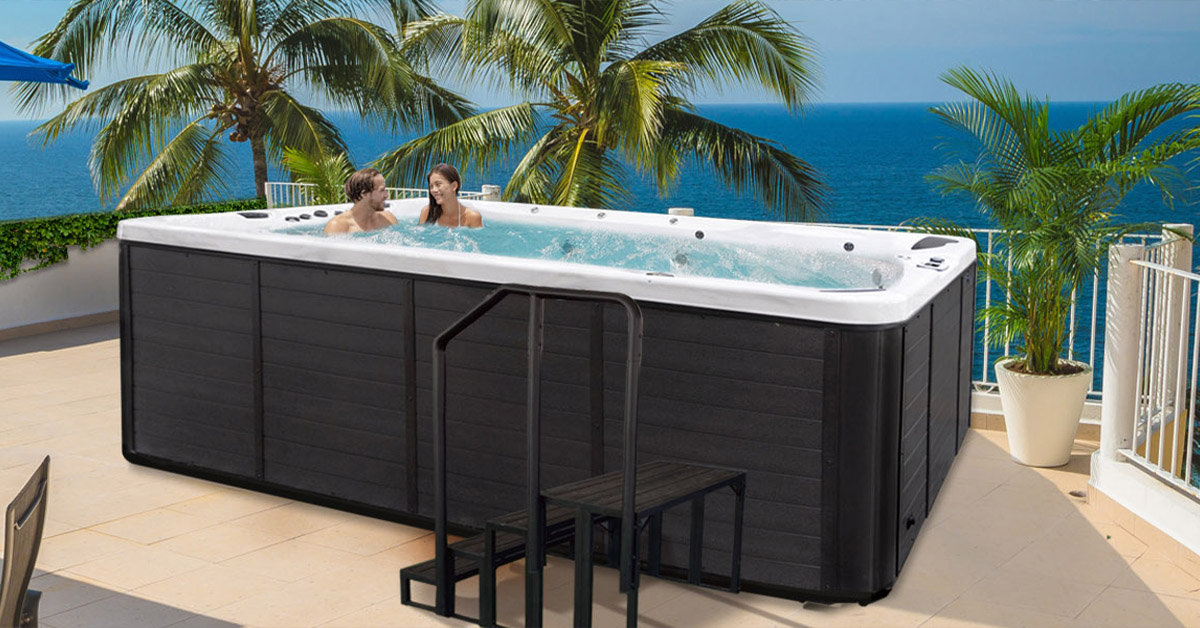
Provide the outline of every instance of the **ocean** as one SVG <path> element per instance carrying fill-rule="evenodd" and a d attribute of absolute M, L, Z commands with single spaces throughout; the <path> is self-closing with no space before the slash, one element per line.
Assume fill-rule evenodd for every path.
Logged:
<path fill-rule="evenodd" d="M 914 217 L 935 216 L 982 228 L 989 222 L 967 199 L 941 197 L 923 178 L 949 159 L 948 146 L 960 146 L 963 139 L 928 111 L 930 104 L 823 104 L 810 107 L 801 115 L 791 116 L 781 105 L 701 105 L 700 113 L 726 125 L 772 139 L 820 170 L 829 188 L 821 221 L 857 224 L 896 224 Z M 83 132 L 69 135 L 44 148 L 28 135 L 37 122 L 0 120 L 0 221 L 90 212 L 105 211 L 94 189 L 87 165 L 92 136 Z M 749 194 L 737 194 L 725 188 L 702 166 L 685 167 L 673 191 L 660 199 L 652 183 L 631 172 L 626 175 L 632 195 L 627 205 L 612 208 L 648 212 L 664 212 L 667 207 L 694 207 L 696 215 L 768 221 L 776 218 Z M 330 115 L 342 130 L 355 164 L 361 167 L 412 135 L 390 135 L 365 127 L 353 115 L 336 113 Z M 1200 203 L 1166 208 L 1157 192 L 1149 187 L 1132 191 L 1126 201 L 1125 216 L 1132 220 L 1157 220 L 1197 223 Z M 230 184 L 232 199 L 253 197 L 253 178 L 248 144 L 233 146 L 240 159 L 235 178 Z M 1102 103 L 1060 103 L 1051 106 L 1052 123 L 1059 128 L 1074 128 Z M 464 190 L 478 190 L 482 184 L 505 185 L 510 171 L 500 168 L 488 173 L 465 172 Z M 287 180 L 276 171 L 271 180 Z"/>

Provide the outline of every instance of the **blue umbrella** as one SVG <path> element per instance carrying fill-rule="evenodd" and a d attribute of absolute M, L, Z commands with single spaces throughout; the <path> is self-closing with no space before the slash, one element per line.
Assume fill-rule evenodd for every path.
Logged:
<path fill-rule="evenodd" d="M 0 80 L 21 81 L 28 81 L 64 84 L 81 89 L 86 89 L 89 83 L 70 76 L 75 66 L 73 63 L 63 63 L 32 55 L 0 41 Z"/>

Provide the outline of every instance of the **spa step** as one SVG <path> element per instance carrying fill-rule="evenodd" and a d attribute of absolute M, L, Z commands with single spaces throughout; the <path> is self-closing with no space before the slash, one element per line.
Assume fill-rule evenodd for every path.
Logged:
<path fill-rule="evenodd" d="M 626 530 L 640 531 L 644 523 L 649 523 L 648 566 L 651 573 L 658 575 L 661 567 L 662 519 L 665 511 L 675 506 L 691 503 L 691 525 L 687 582 L 698 585 L 703 583 L 704 502 L 708 495 L 727 487 L 732 489 L 736 496 L 729 591 L 740 591 L 740 571 L 746 471 L 664 461 L 656 461 L 636 466 L 632 521 L 622 521 L 625 472 L 614 472 L 546 490 L 542 494 L 548 507 L 568 507 L 577 513 L 576 543 L 577 547 L 592 547 L 592 526 L 587 523 L 607 518 Z M 621 566 L 620 590 L 626 594 L 626 626 L 637 626 L 639 575 L 641 560 L 637 532 L 625 558 L 619 554 L 627 548 L 619 540 L 610 544 L 609 563 Z M 577 550 L 575 558 L 575 592 L 574 625 L 578 628 L 591 627 L 593 585 L 591 552 Z M 531 597 L 527 588 L 526 609 L 539 602 L 541 596 Z"/>
<path fill-rule="evenodd" d="M 700 495 L 745 480 L 745 471 L 663 461 L 638 465 L 636 476 L 635 514 L 653 514 L 691 500 Z M 550 507 L 584 508 L 595 514 L 610 517 L 620 517 L 624 472 L 613 472 L 543 491 Z"/>
<path fill-rule="evenodd" d="M 520 510 L 487 521 L 488 531 L 494 531 L 496 541 L 492 563 L 492 570 L 524 557 L 528 517 L 525 510 Z M 454 571 L 451 581 L 456 582 L 476 576 L 487 563 L 485 548 L 486 532 L 454 542 L 448 546 L 453 562 Z M 411 583 L 414 581 L 437 586 L 436 558 L 403 568 L 400 573 L 402 603 L 423 608 L 433 608 L 411 601 Z M 547 508 L 547 516 L 545 538 L 548 546 L 570 540 L 574 534 L 574 510 L 564 507 Z M 495 591 L 484 591 L 485 583 L 481 578 L 480 600 L 494 599 Z"/>

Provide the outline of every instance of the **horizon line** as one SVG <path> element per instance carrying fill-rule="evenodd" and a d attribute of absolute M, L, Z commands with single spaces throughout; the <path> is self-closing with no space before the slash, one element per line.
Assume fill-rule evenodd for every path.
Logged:
<path fill-rule="evenodd" d="M 797 108 L 797 113 L 801 113 L 805 110 L 823 106 L 840 106 L 901 105 L 934 105 L 951 102 L 962 102 L 951 100 L 899 100 L 895 101 L 834 101 L 810 103 Z M 752 106 L 756 105 L 786 108 L 785 104 L 776 102 L 762 101 L 748 101 L 746 102 L 694 102 L 693 105 L 704 107 L 741 106 Z M 1059 100 L 1048 103 L 1051 105 L 1074 104 L 1106 104 L 1112 102 L 1104 100 Z M 0 118 L 0 122 L 45 122 L 51 118 L 38 118 L 6 117 Z M 356 113 L 351 109 L 322 109 L 321 112 L 334 113 Z M 495 107 L 509 106 L 505 104 L 489 104 L 479 106 L 484 110 Z"/>

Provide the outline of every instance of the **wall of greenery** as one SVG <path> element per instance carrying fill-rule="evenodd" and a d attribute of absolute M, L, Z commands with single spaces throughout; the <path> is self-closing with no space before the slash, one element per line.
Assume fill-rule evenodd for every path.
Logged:
<path fill-rule="evenodd" d="M 74 246 L 88 249 L 115 237 L 118 223 L 125 219 L 147 216 L 227 212 L 264 209 L 266 204 L 264 199 L 240 200 L 181 206 L 134 212 L 106 212 L 83 214 L 0 223 L 0 281 L 11 279 L 22 273 L 40 269 L 68 259 L 68 247 Z"/>

